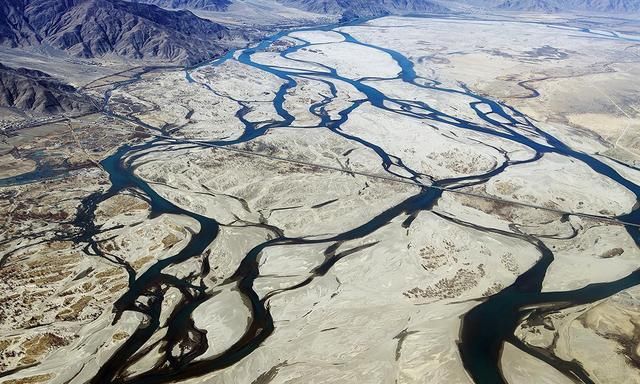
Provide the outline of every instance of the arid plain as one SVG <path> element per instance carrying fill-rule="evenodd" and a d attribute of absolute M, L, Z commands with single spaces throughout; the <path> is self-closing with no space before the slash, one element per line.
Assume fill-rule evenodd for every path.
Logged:
<path fill-rule="evenodd" d="M 640 184 L 640 23 L 629 19 L 584 19 L 579 16 L 494 15 L 482 17 L 385 17 L 362 23 L 284 31 L 256 45 L 194 68 L 146 71 L 130 81 L 107 79 L 89 88 L 108 108 L 47 131 L 33 129 L 29 140 L 12 139 L 22 156 L 7 151 L 0 181 L 0 213 L 4 219 L 0 240 L 0 383 L 301 383 L 640 383 L 639 191 Z M 48 176 L 45 182 L 29 183 L 29 173 Z"/>

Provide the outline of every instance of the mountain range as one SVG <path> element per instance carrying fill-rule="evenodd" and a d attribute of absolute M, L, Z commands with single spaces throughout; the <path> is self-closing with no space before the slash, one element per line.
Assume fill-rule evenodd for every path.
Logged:
<path fill-rule="evenodd" d="M 373 17 L 391 14 L 406 13 L 444 13 L 449 10 L 435 1 L 427 0 L 321 0 L 279 0 L 282 4 L 307 11 L 317 13 L 324 14 L 345 15 L 345 18 L 368 17 Z"/>
<path fill-rule="evenodd" d="M 231 3 L 231 0 L 128 0 L 133 2 L 151 4 L 164 8 L 179 9 L 197 9 L 211 11 L 225 11 Z"/>
<path fill-rule="evenodd" d="M 465 0 L 451 2 L 463 5 L 471 5 L 481 9 L 497 9 L 504 10 L 544 12 L 549 13 L 567 11 L 580 11 L 610 13 L 636 13 L 640 12 L 640 0 Z"/>
<path fill-rule="evenodd" d="M 46 45 L 66 51 L 75 56 L 87 58 L 99 57 L 112 54 L 127 58 L 161 60 L 182 64 L 192 64 L 211 57 L 223 50 L 223 40 L 229 36 L 229 30 L 221 25 L 198 17 L 189 11 L 169 11 L 153 5 L 134 3 L 118 0 L 3 0 L 0 6 L 0 45 L 15 47 Z"/>
<path fill-rule="evenodd" d="M 640 0 L 509 0 L 501 3 L 500 8 L 514 8 L 526 10 L 541 10 L 549 12 L 553 12 L 571 10 L 588 11 L 592 11 L 610 13 L 617 13 L 636 12 L 640 11 Z"/>

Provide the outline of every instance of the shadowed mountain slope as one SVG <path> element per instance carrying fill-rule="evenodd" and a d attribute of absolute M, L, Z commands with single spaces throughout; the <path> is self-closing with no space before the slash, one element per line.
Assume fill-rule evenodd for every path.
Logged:
<path fill-rule="evenodd" d="M 67 112 L 87 112 L 96 109 L 86 97 L 76 94 L 76 89 L 69 85 L 62 83 L 43 72 L 21 68 L 16 69 L 0 64 L 0 106 L 17 108 L 23 110 L 29 110 L 39 113 L 57 114 Z"/>

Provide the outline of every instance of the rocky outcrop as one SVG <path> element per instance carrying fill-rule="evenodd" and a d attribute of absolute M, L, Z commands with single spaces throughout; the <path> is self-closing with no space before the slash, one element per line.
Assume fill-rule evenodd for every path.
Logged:
<path fill-rule="evenodd" d="M 57 114 L 67 112 L 87 112 L 95 109 L 88 99 L 77 94 L 74 87 L 62 83 L 43 72 L 21 68 L 15 69 L 0 64 L 0 106 L 16 108 L 46 114 Z"/>

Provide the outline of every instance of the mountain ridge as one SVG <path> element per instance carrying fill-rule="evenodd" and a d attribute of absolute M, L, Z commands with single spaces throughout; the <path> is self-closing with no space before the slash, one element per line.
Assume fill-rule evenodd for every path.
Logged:
<path fill-rule="evenodd" d="M 622 13 L 640 13 L 640 0 L 467 0 L 465 1 L 441 1 L 442 4 L 452 3 L 460 5 L 470 5 L 478 8 L 521 11 L 530 11 L 550 13 L 558 12 L 577 11 L 609 13 L 619 14 Z"/>
<path fill-rule="evenodd" d="M 224 48 L 220 41 L 230 37 L 229 30 L 220 24 L 199 18 L 189 11 L 168 11 L 153 5 L 127 2 L 118 0 L 6 0 L 0 7 L 0 45 L 15 47 L 24 47 L 45 44 L 68 52 L 72 55 L 85 58 L 101 57 L 111 53 L 125 58 L 136 59 L 148 59 L 176 62 L 182 64 L 191 64 L 204 60 L 222 52 Z"/>
<path fill-rule="evenodd" d="M 0 106 L 31 111 L 44 114 L 58 114 L 68 112 L 88 112 L 96 109 L 84 96 L 77 95 L 75 87 L 65 84 L 43 72 L 24 68 L 12 68 L 0 63 Z"/>
<path fill-rule="evenodd" d="M 421 13 L 448 13 L 448 8 L 435 1 L 427 0 L 375 0 L 373 1 L 363 0 L 277 0 L 282 4 L 307 11 L 324 14 L 344 15 L 342 19 L 364 17 L 374 17 L 392 14 Z"/>
<path fill-rule="evenodd" d="M 196 9 L 210 11 L 225 11 L 232 2 L 229 0 L 130 0 L 128 1 L 139 3 L 152 4 L 162 8 L 181 9 Z"/>

